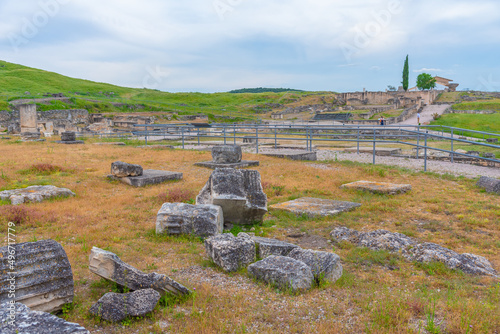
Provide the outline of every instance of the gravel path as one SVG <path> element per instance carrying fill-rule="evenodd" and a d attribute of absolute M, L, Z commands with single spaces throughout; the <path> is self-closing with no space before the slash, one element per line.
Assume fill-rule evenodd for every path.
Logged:
<path fill-rule="evenodd" d="M 420 114 L 421 115 L 420 122 L 422 124 L 427 123 L 433 120 L 433 114 L 436 113 L 440 115 L 451 105 L 429 105 L 425 107 L 424 108 Z M 417 119 L 417 115 L 415 112 L 415 114 L 405 121 L 395 124 L 396 125 L 418 125 Z"/>
<path fill-rule="evenodd" d="M 468 164 L 445 162 L 447 161 L 437 161 L 427 160 L 427 171 L 434 172 L 441 174 L 449 174 L 471 178 L 482 176 L 500 178 L 500 168 L 495 168 L 485 167 Z M 365 163 L 373 163 L 373 155 L 364 153 L 358 154 L 339 151 L 319 150 L 317 154 L 318 156 L 318 160 L 342 160 L 355 161 Z M 377 164 L 382 164 L 402 167 L 417 171 L 424 171 L 424 159 L 414 159 L 385 156 L 376 156 L 375 160 Z"/>

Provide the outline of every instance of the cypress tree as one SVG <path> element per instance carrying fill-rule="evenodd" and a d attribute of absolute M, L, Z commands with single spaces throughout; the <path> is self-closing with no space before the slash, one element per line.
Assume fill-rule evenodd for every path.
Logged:
<path fill-rule="evenodd" d="M 408 54 L 407 56 L 404 64 L 403 75 L 403 80 L 402 82 L 403 88 L 406 92 L 408 90 L 409 82 L 409 69 L 408 58 Z"/>

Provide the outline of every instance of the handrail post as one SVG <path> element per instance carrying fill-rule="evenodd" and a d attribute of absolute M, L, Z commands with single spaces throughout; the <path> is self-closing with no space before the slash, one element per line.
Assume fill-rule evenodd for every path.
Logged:
<path fill-rule="evenodd" d="M 358 124 L 357 131 L 357 152 L 358 156 L 360 154 L 359 150 L 360 144 L 360 129 Z"/>
<path fill-rule="evenodd" d="M 375 166 L 375 162 L 376 146 L 376 131 L 374 127 L 373 130 L 373 163 Z"/>
<path fill-rule="evenodd" d="M 418 131 L 417 134 L 417 142 L 416 157 L 417 161 L 419 158 L 419 150 L 420 142 L 419 144 L 420 139 L 419 134 L 420 136 L 420 126 L 418 126 L 417 131 Z"/>
<path fill-rule="evenodd" d="M 275 149 L 277 149 L 277 128 L 275 124 L 275 132 L 274 130 L 275 134 Z"/>
<path fill-rule="evenodd" d="M 184 136 L 184 128 L 181 128 L 182 142 L 182 148 L 185 149 Z"/>
<path fill-rule="evenodd" d="M 237 124 L 233 123 L 233 142 L 235 146 L 236 144 L 236 125 Z"/>
<path fill-rule="evenodd" d="M 453 132 L 453 127 L 451 130 L 451 156 L 450 154 L 451 159 L 451 163 L 454 163 L 454 149 Z"/>
<path fill-rule="evenodd" d="M 147 147 L 148 143 L 148 132 L 147 128 L 148 128 L 146 125 L 145 130 L 145 144 Z"/>
<path fill-rule="evenodd" d="M 424 172 L 428 171 L 427 170 L 427 135 L 428 131 L 426 131 L 425 136 L 425 144 L 424 153 L 425 151 L 424 156 Z"/>
<path fill-rule="evenodd" d="M 256 127 L 256 151 L 257 155 L 259 153 L 259 149 L 258 136 L 258 124 Z"/>
<path fill-rule="evenodd" d="M 198 145 L 200 145 L 200 127 L 199 129 L 198 127 L 197 132 Z"/>
<path fill-rule="evenodd" d="M 224 139 L 224 145 L 226 145 L 226 129 L 225 125 L 223 125 L 223 129 Z"/>

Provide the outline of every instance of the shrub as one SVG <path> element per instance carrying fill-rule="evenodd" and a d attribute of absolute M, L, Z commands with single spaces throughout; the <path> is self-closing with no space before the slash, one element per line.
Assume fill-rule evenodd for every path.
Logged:
<path fill-rule="evenodd" d="M 194 202 L 193 198 L 194 196 L 193 192 L 189 190 L 178 188 L 174 188 L 176 189 L 172 189 L 167 192 L 159 194 L 157 197 L 162 203 L 177 203 L 179 202 L 192 203 Z"/>
<path fill-rule="evenodd" d="M 19 171 L 22 174 L 34 174 L 49 175 L 60 172 L 64 172 L 66 170 L 65 169 L 59 166 L 54 165 L 46 163 L 41 163 L 39 164 L 35 164 L 29 167 L 28 169 Z"/>

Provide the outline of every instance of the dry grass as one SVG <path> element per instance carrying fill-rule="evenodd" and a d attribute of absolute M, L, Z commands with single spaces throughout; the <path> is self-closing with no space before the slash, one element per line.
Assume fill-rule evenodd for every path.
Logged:
<path fill-rule="evenodd" d="M 45 143 L 0 142 L 0 189 L 37 184 L 50 184 L 70 188 L 77 197 L 15 207 L 0 205 L 0 233 L 6 234 L 8 221 L 20 216 L 16 229 L 19 242 L 53 238 L 62 244 L 71 262 L 75 281 L 75 302 L 64 316 L 70 321 L 80 323 L 92 331 L 112 333 L 415 333 L 440 329 L 442 333 L 498 333 L 500 326 L 500 284 L 490 277 L 473 277 L 435 265 L 419 265 L 406 261 L 397 255 L 360 249 L 348 244 L 336 245 L 334 250 L 343 260 L 344 275 L 337 283 L 324 285 L 300 296 L 283 293 L 249 279 L 244 272 L 228 275 L 211 266 L 207 260 L 202 243 L 193 239 L 155 236 L 154 231 L 156 214 L 163 200 L 189 201 L 201 190 L 212 170 L 192 166 L 194 162 L 210 160 L 210 152 L 167 150 L 145 150 L 129 146 L 124 147 L 87 145 L 74 146 L 58 145 L 50 141 Z M 487 257 L 496 269 L 500 269 L 500 197 L 482 192 L 474 186 L 474 181 L 406 171 L 400 169 L 338 162 L 328 164 L 328 169 L 320 169 L 311 164 L 245 154 L 245 160 L 261 160 L 260 171 L 270 204 L 305 196 L 360 202 L 362 206 L 355 211 L 326 219 L 310 219 L 272 211 L 261 226 L 256 226 L 257 233 L 290 241 L 288 233 L 301 231 L 325 237 L 337 225 L 363 230 L 385 229 L 443 245 L 457 251 L 477 254 Z M 117 324 L 104 323 L 90 316 L 87 309 L 113 286 L 88 271 L 88 256 L 92 246 L 108 249 L 141 270 L 166 274 L 196 291 L 193 297 L 181 302 L 167 301 L 150 316 Z M 145 168 L 184 172 L 184 180 L 138 189 L 105 179 L 114 160 L 140 164 Z M 339 189 L 340 185 L 360 180 L 411 183 L 414 189 L 406 195 L 388 196 Z M 50 164 L 71 172 L 20 174 L 37 164 Z"/>

